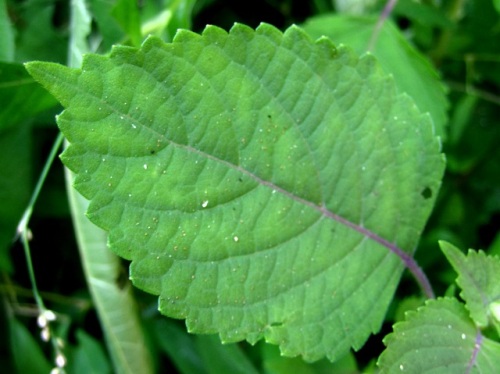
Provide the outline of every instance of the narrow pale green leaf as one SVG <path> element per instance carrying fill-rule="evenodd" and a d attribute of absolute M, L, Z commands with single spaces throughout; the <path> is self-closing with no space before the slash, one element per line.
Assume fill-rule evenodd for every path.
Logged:
<path fill-rule="evenodd" d="M 104 334 L 105 340 L 112 358 L 115 372 L 122 373 L 153 373 L 152 361 L 146 346 L 135 301 L 130 283 L 120 281 L 120 275 L 122 271 L 119 259 L 106 246 L 106 233 L 87 220 L 81 219 L 84 215 L 88 202 L 74 191 L 71 186 L 73 179 L 68 170 L 66 178 L 69 198 L 83 269 Z"/>
<path fill-rule="evenodd" d="M 145 343 L 145 339 L 130 283 L 121 281 L 122 268 L 119 259 L 106 247 L 107 237 L 106 233 L 85 219 L 85 212 L 88 206 L 88 202 L 72 188 L 74 175 L 66 168 L 66 186 L 83 269 L 92 298 L 94 302 L 114 368 L 116 373 L 153 373 L 152 359 Z M 80 66 L 83 53 L 88 51 L 87 37 L 90 30 L 91 17 L 83 0 L 72 0 L 71 15 L 71 30 L 69 62 L 70 66 L 75 67 Z"/>
<path fill-rule="evenodd" d="M 14 36 L 7 10 L 6 0 L 0 0 L 0 61 L 13 61 L 15 49 L 14 44 Z"/>
<path fill-rule="evenodd" d="M 89 48 L 87 38 L 91 30 L 91 17 L 87 9 L 85 1 L 81 0 L 71 0 L 71 29 L 69 45 L 69 51 L 68 64 L 72 67 L 80 67 L 82 58 L 84 54 L 89 52 Z"/>
<path fill-rule="evenodd" d="M 342 357 L 350 347 L 360 348 L 372 332 L 378 331 L 404 268 L 402 257 L 408 265 L 439 188 L 445 163 L 429 117 L 421 114 L 408 96 L 397 93 L 393 79 L 384 75 L 371 55 L 359 59 L 347 48 L 336 49 L 325 37 L 314 44 L 300 28 L 292 27 L 283 34 L 265 23 L 255 30 L 237 24 L 229 33 L 209 25 L 201 36 L 187 31 L 179 32 L 171 45 L 150 37 L 140 49 L 116 47 L 109 56 L 86 55 L 81 71 L 50 63 L 28 63 L 29 72 L 67 107 L 57 121 L 71 144 L 62 159 L 78 175 L 74 186 L 90 201 L 88 218 L 109 232 L 110 247 L 121 256 L 131 260 L 131 278 L 136 286 L 160 296 L 160 310 L 166 315 L 185 319 L 190 332 L 219 333 L 224 342 L 265 340 L 280 345 L 285 356 L 303 355 L 307 360 Z"/>
<path fill-rule="evenodd" d="M 421 112 L 430 112 L 436 128 L 436 132 L 439 136 L 444 137 L 448 105 L 445 89 L 436 71 L 425 57 L 412 46 L 408 42 L 397 28 L 390 21 L 386 21 L 380 31 L 376 44 L 372 52 L 377 58 L 386 72 L 393 75 L 399 91 L 408 93 L 415 101 Z M 310 35 L 316 38 L 324 35 L 329 37 L 336 43 L 343 43 L 352 47 L 360 54 L 366 52 L 378 21 L 378 16 L 325 15 L 309 19 L 303 27 Z"/>
<path fill-rule="evenodd" d="M 387 336 L 384 341 L 387 347 L 380 357 L 378 364 L 382 373 L 475 373 L 492 374 L 497 373 L 500 366 L 500 344 L 484 337 L 471 320 L 465 307 L 455 299 L 449 298 L 434 300 L 429 300 L 424 307 L 419 308 L 417 312 L 408 312 L 406 321 L 398 323 L 394 326 L 394 332 Z"/>
<path fill-rule="evenodd" d="M 500 283 L 499 279 L 500 271 L 500 259 L 496 256 L 488 256 L 482 251 L 477 252 L 470 249 L 466 257 L 459 249 L 444 241 L 439 242 L 441 249 L 458 274 L 457 283 L 462 290 L 460 295 L 464 300 L 472 318 L 478 326 L 485 327 L 493 322 L 500 322 L 500 313 L 497 318 L 494 312 L 496 304 L 500 303 Z"/>

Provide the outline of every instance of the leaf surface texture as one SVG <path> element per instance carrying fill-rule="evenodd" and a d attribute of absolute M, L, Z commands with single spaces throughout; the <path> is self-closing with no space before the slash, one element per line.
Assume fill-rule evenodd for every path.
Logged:
<path fill-rule="evenodd" d="M 90 202 L 88 218 L 109 232 L 110 248 L 131 261 L 131 278 L 136 286 L 159 296 L 160 310 L 168 316 L 185 319 L 190 332 L 219 334 L 223 342 L 266 340 L 279 345 L 286 356 L 303 355 L 306 360 L 341 357 L 351 347 L 360 348 L 371 333 L 379 329 L 404 267 L 400 257 L 411 256 L 434 202 L 445 164 L 429 116 L 420 114 L 412 99 L 397 92 L 393 79 L 384 74 L 372 56 L 358 57 L 345 47 L 336 49 L 326 37 L 314 42 L 295 25 L 283 33 L 265 23 L 255 30 L 236 24 L 229 33 L 209 25 L 201 35 L 181 30 L 169 45 L 152 36 L 140 48 L 116 47 L 109 56 L 87 55 L 78 70 L 47 63 L 28 63 L 28 71 L 67 107 L 57 122 L 71 144 L 61 159 L 77 174 L 75 186 Z"/>

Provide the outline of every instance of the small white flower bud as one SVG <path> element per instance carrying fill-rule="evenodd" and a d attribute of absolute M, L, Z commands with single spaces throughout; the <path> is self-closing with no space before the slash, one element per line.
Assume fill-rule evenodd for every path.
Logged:
<path fill-rule="evenodd" d="M 43 329 L 44 328 L 47 326 L 47 319 L 44 313 L 42 313 L 38 316 L 37 321 L 37 323 L 39 327 Z"/>
<path fill-rule="evenodd" d="M 43 327 L 41 333 L 41 339 L 46 342 L 48 342 L 50 338 L 50 329 L 49 331 L 48 327 Z"/>
<path fill-rule="evenodd" d="M 58 353 L 56 356 L 56 357 L 55 361 L 58 368 L 63 368 L 66 364 L 66 360 L 65 356 L 61 353 Z"/>
<path fill-rule="evenodd" d="M 50 322 L 50 321 L 54 321 L 56 320 L 56 316 L 54 312 L 50 310 L 45 310 L 43 314 L 44 314 L 46 319 Z"/>

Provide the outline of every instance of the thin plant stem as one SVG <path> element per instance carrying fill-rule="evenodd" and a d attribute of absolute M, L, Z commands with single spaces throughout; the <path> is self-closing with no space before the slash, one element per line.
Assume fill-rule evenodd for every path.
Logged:
<path fill-rule="evenodd" d="M 38 314 L 39 318 L 38 322 L 41 329 L 42 327 L 42 338 L 48 342 L 49 338 L 56 354 L 56 361 L 59 357 L 63 357 L 61 350 L 61 344 L 59 339 L 50 334 L 49 326 L 49 322 L 55 319 L 53 312 L 48 310 L 45 305 L 38 289 L 31 254 L 29 243 L 31 237 L 31 233 L 28 227 L 28 224 L 33 212 L 35 204 L 39 196 L 46 179 L 49 171 L 56 157 L 58 152 L 62 145 L 64 137 L 60 132 L 54 143 L 40 175 L 30 200 L 21 220 L 18 224 L 16 238 L 20 238 L 22 244 L 24 249 L 26 263 L 33 293 L 34 298 L 39 312 Z M 65 371 L 59 371 L 61 374 Z"/>
<path fill-rule="evenodd" d="M 54 143 L 47 159 L 41 173 L 27 207 L 17 227 L 16 239 L 20 238 L 25 232 L 27 235 L 28 229 L 28 223 L 31 217 L 33 210 L 35 204 L 37 200 L 43 185 L 46 179 L 51 166 L 57 155 L 58 150 L 61 148 L 63 142 L 64 136 L 60 133 L 59 133 Z"/>
<path fill-rule="evenodd" d="M 30 237 L 29 229 L 27 228 L 22 231 L 21 236 L 21 240 L 24 250 L 26 263 L 31 284 L 34 298 L 40 312 L 47 310 L 38 289 L 36 279 L 34 274 L 34 270 L 30 252 L 29 241 L 29 235 Z"/>
<path fill-rule="evenodd" d="M 33 193 L 26 209 L 17 227 L 17 234 L 16 239 L 20 237 L 24 249 L 29 276 L 32 287 L 34 298 L 41 312 L 46 310 L 41 296 L 38 289 L 33 266 L 29 245 L 29 241 L 31 234 L 28 227 L 28 224 L 33 212 L 34 206 L 38 198 L 43 185 L 47 177 L 49 171 L 57 155 L 58 150 L 61 148 L 64 138 L 61 132 L 59 133 L 54 143 L 36 184 Z"/>

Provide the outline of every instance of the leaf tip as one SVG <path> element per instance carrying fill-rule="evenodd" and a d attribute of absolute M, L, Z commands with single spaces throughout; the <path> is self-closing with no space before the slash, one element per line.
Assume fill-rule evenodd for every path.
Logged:
<path fill-rule="evenodd" d="M 178 29 L 176 33 L 173 38 L 172 43 L 182 43 L 200 38 L 202 36 L 192 31 L 185 29 Z"/>
<path fill-rule="evenodd" d="M 455 246 L 448 242 L 444 240 L 439 240 L 438 243 L 442 252 L 443 252 L 446 257 L 450 260 L 450 257 L 458 255 L 463 255 L 461 251 Z"/>

